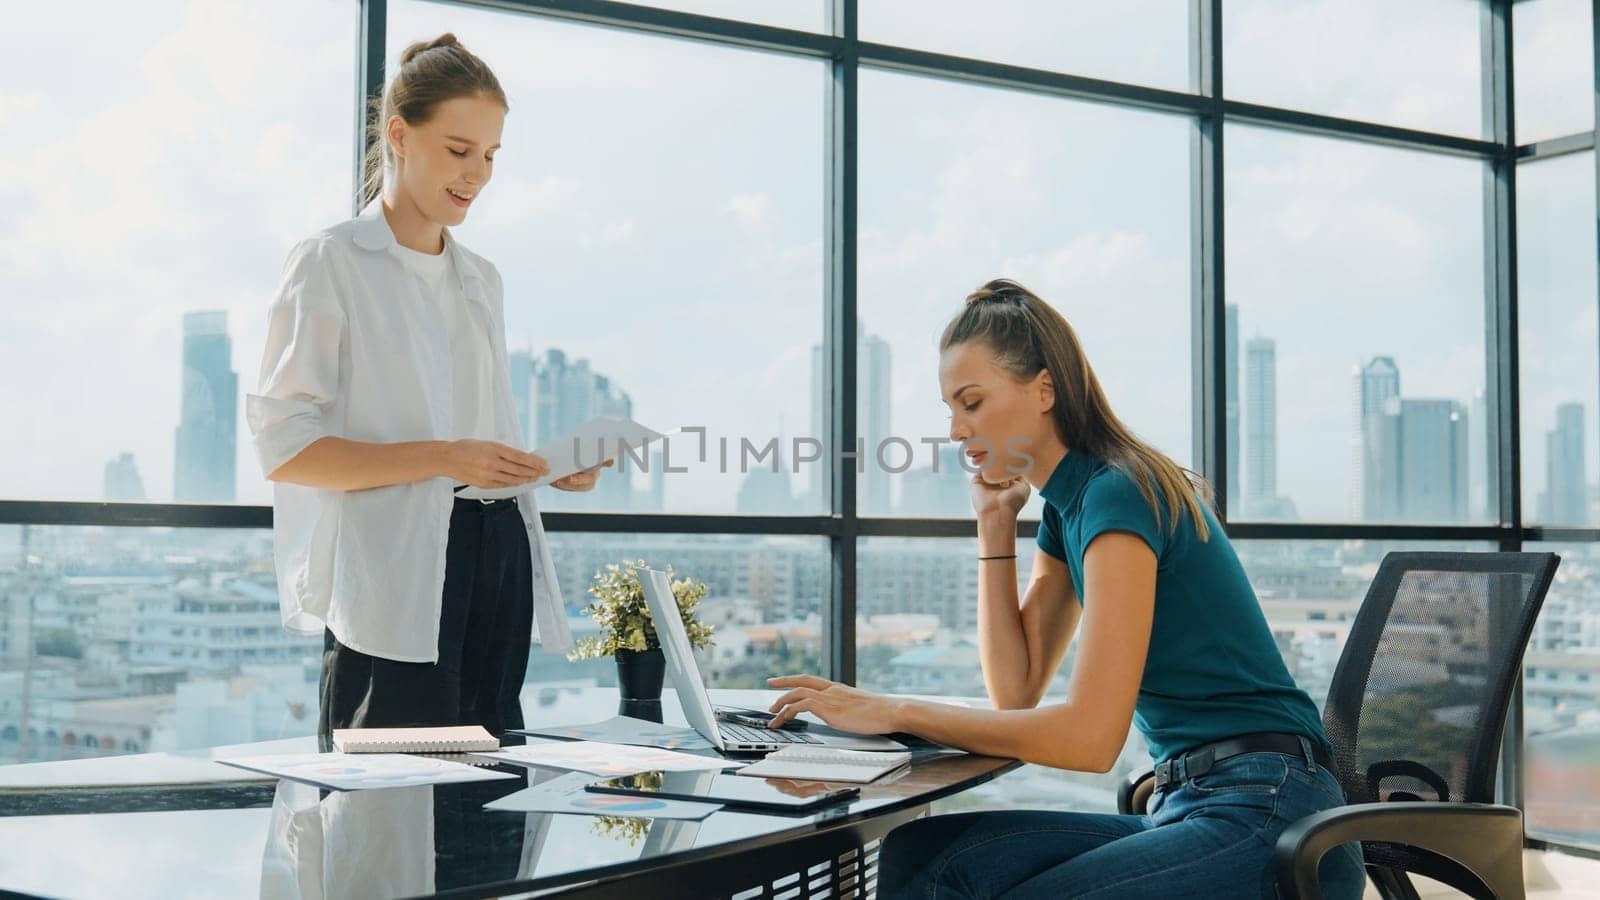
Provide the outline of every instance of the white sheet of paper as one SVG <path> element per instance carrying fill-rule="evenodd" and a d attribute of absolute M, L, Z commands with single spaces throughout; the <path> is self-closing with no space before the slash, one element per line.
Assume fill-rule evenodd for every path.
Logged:
<path fill-rule="evenodd" d="M 715 771 L 742 767 L 745 763 L 713 757 L 694 755 L 656 748 L 587 741 L 555 742 L 503 748 L 498 751 L 477 753 L 473 755 L 511 762 L 572 770 L 607 776 L 619 776 L 648 771 Z"/>
<path fill-rule="evenodd" d="M 655 747 L 676 750 L 711 749 L 714 745 L 691 728 L 669 726 L 645 720 L 623 716 L 616 716 L 605 721 L 580 725 L 539 728 L 510 729 L 516 733 L 538 736 Z"/>
<path fill-rule="evenodd" d="M 343 753 L 333 752 L 316 754 L 288 754 L 222 758 L 217 762 L 261 773 L 341 790 L 354 790 L 493 780 L 519 777 L 513 774 L 432 757 L 405 754 Z"/>
<path fill-rule="evenodd" d="M 541 486 L 575 473 L 598 466 L 608 459 L 618 459 L 626 449 L 637 450 L 650 442 L 667 436 L 626 417 L 611 415 L 603 415 L 595 417 L 564 434 L 546 441 L 532 451 L 550 464 L 550 472 L 543 479 L 533 482 L 533 486 Z"/>
<path fill-rule="evenodd" d="M 658 432 L 628 418 L 614 415 L 601 415 L 588 420 L 565 434 L 547 440 L 531 452 L 545 459 L 550 465 L 550 473 L 537 481 L 508 488 L 466 488 L 457 492 L 456 496 L 469 499 L 491 500 L 519 496 L 531 488 L 543 486 L 572 474 L 595 467 L 608 459 L 619 459 L 626 448 L 632 450 L 635 457 L 640 456 L 639 449 L 654 440 L 663 439 L 681 428 L 666 433 Z"/>
<path fill-rule="evenodd" d="M 586 791 L 584 786 L 595 778 L 585 772 L 574 772 L 499 798 L 485 805 L 484 809 L 530 813 L 556 813 L 637 817 L 656 819 L 700 820 L 721 808 L 721 804 L 696 802 L 662 798 L 605 794 Z"/>

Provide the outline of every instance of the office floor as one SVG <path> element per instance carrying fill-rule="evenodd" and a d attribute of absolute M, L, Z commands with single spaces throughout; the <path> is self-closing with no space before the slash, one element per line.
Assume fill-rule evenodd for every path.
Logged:
<path fill-rule="evenodd" d="M 1532 850 L 1526 850 L 1524 854 L 1524 878 L 1529 900 L 1553 900 L 1557 898 L 1600 898 L 1600 861 L 1564 854 Z M 1451 898 L 1465 895 L 1439 883 L 1418 877 L 1413 880 L 1421 898 Z M 1364 898 L 1378 899 L 1378 894 L 1369 886 Z"/>

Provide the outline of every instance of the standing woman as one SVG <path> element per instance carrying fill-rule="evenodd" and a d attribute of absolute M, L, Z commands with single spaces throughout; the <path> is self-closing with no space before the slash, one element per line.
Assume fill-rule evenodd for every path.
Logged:
<path fill-rule="evenodd" d="M 480 724 L 497 735 L 523 724 L 519 698 L 532 639 L 550 653 L 564 653 L 573 643 L 531 483 L 548 472 L 546 460 L 522 450 L 505 349 L 502 278 L 492 263 L 461 246 L 451 233 L 490 180 L 509 104 L 493 71 L 449 34 L 409 46 L 371 121 L 360 217 L 326 228 L 292 248 L 270 313 L 258 391 L 247 398 L 247 416 L 263 471 L 273 483 L 276 570 L 284 625 L 294 633 L 324 635 L 319 727 L 325 750 L 333 728 Z M 592 490 L 598 473 L 590 470 L 553 483 L 565 490 Z"/>
<path fill-rule="evenodd" d="M 880 696 L 806 675 L 772 679 L 772 686 L 791 689 L 774 706 L 774 727 L 804 710 L 850 732 L 907 732 L 971 751 L 1069 770 L 1105 773 L 1114 766 L 1132 723 L 1142 732 L 1154 760 L 1175 763 L 1145 816 L 1036 811 L 997 811 L 931 817 L 904 825 L 887 837 L 880 856 L 880 898 L 1273 897 L 1275 890 L 1269 857 L 1279 832 L 1301 817 L 1344 803 L 1317 708 L 1289 675 L 1238 558 L 1208 507 L 1209 491 L 1203 480 L 1138 439 L 1113 413 L 1073 330 L 1058 312 L 1014 281 L 993 280 L 972 294 L 940 338 L 940 390 L 952 413 L 950 438 L 963 442 L 976 474 L 971 488 L 979 540 L 978 634 L 983 678 L 994 709 L 982 710 Z M 1015 563 L 1017 516 L 1034 488 L 1045 499 L 1030 582 L 1019 603 Z M 1320 873 L 1328 897 L 1359 898 L 1364 877 L 1357 844 L 1325 855 Z M 1064 700 L 1039 705 L 1076 632 L 1080 640 Z"/>

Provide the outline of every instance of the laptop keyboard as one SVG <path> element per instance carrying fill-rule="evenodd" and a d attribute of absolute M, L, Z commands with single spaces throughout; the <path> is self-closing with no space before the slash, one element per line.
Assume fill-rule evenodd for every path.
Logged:
<path fill-rule="evenodd" d="M 719 722 L 718 727 L 725 740 L 730 739 L 741 742 L 758 743 L 791 743 L 820 744 L 819 740 L 801 731 L 788 731 L 780 729 L 766 729 L 724 722 Z"/>

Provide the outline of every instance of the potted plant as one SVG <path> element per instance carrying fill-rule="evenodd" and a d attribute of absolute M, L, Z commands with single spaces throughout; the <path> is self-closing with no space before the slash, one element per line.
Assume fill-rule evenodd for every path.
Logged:
<path fill-rule="evenodd" d="M 575 660 L 611 655 L 616 659 L 623 714 L 641 714 L 659 721 L 659 704 L 664 674 L 664 658 L 639 576 L 639 570 L 647 566 L 643 560 L 607 565 L 604 571 L 597 571 L 587 592 L 594 598 L 584 609 L 600 626 L 600 635 L 581 639 L 569 658 Z M 668 566 L 666 571 L 678 609 L 693 648 L 711 647 L 713 628 L 696 618 L 697 607 L 707 591 L 705 583 L 687 578 L 674 580 L 672 567 Z"/>

